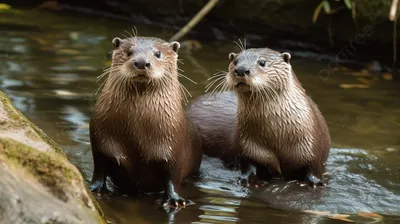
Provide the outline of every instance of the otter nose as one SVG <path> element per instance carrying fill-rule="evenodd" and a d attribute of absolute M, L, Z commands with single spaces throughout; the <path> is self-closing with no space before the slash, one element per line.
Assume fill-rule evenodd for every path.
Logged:
<path fill-rule="evenodd" d="M 246 75 L 249 75 L 250 74 L 250 70 L 247 68 L 243 66 L 239 66 L 241 67 L 237 67 L 234 72 L 235 72 L 236 75 L 242 77 Z"/>
<path fill-rule="evenodd" d="M 136 68 L 141 69 L 146 69 L 150 67 L 150 63 L 145 60 L 146 59 L 140 58 L 135 60 L 134 59 L 133 63 Z"/>

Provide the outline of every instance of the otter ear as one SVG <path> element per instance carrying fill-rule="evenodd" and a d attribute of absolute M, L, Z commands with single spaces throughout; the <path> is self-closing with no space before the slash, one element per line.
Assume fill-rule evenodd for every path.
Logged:
<path fill-rule="evenodd" d="M 117 37 L 116 37 L 114 38 L 113 38 L 112 42 L 114 49 L 119 48 L 119 47 L 123 41 L 121 38 Z"/>
<path fill-rule="evenodd" d="M 235 53 L 230 53 L 229 56 L 229 60 L 232 61 L 235 59 L 236 55 Z"/>
<path fill-rule="evenodd" d="M 180 48 L 180 43 L 176 41 L 174 41 L 169 44 L 169 45 L 172 49 L 174 52 L 178 53 L 178 51 Z"/>
<path fill-rule="evenodd" d="M 283 53 L 282 54 L 283 59 L 286 63 L 290 64 L 290 61 L 291 57 L 290 53 L 286 52 L 285 52 Z"/>

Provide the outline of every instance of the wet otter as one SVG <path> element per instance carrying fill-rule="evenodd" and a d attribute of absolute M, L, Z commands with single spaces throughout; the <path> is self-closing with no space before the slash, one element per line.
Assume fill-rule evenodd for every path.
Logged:
<path fill-rule="evenodd" d="M 203 149 L 206 154 L 219 157 L 226 155 L 231 158 L 240 153 L 240 163 L 243 175 L 243 181 L 247 184 L 259 184 L 259 180 L 268 180 L 274 178 L 283 178 L 289 180 L 305 180 L 314 187 L 319 184 L 323 184 L 321 180 L 331 143 L 329 131 L 324 118 L 316 105 L 303 89 L 294 72 L 290 63 L 291 55 L 287 53 L 282 53 L 266 48 L 244 50 L 238 54 L 233 53 L 229 54 L 230 64 L 228 73 L 221 77 L 220 88 L 234 90 L 220 93 L 203 95 L 189 105 L 188 110 L 189 116 L 200 130 L 204 147 L 211 147 Z"/>
<path fill-rule="evenodd" d="M 180 196 L 177 192 L 186 177 L 198 174 L 202 156 L 201 141 L 196 126 L 189 121 L 181 104 L 182 96 L 177 70 L 178 50 L 181 45 L 177 42 L 169 43 L 161 39 L 148 37 L 135 37 L 123 39 L 117 37 L 112 40 L 114 48 L 112 58 L 112 64 L 109 70 L 109 74 L 98 100 L 95 104 L 90 122 L 90 138 L 94 163 L 94 171 L 90 187 L 92 191 L 107 191 L 105 178 L 110 177 L 117 190 L 124 193 L 136 195 L 142 193 L 164 191 L 163 204 L 176 206 L 185 205 L 189 202 Z"/>

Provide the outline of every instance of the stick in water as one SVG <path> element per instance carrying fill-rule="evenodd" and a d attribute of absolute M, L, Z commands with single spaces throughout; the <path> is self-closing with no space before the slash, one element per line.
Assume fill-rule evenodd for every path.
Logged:
<path fill-rule="evenodd" d="M 177 33 L 172 37 L 171 36 L 170 41 L 177 41 L 181 38 L 195 26 L 211 9 L 217 4 L 219 0 L 210 0 L 189 22 Z"/>
<path fill-rule="evenodd" d="M 396 12 L 398 7 L 398 0 L 392 0 L 392 3 L 390 11 L 389 16 L 390 21 L 394 21 L 396 16 Z"/>

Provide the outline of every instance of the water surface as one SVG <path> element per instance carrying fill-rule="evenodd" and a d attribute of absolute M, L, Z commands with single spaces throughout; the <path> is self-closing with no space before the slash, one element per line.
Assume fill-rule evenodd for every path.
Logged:
<path fill-rule="evenodd" d="M 181 210 L 169 213 L 154 206 L 154 196 L 141 198 L 118 196 L 99 199 L 107 218 L 114 223 L 314 223 L 338 223 L 343 222 L 331 218 L 344 218 L 359 223 L 400 223 L 400 215 L 400 112 L 399 83 L 376 78 L 362 78 L 346 73 L 337 72 L 328 77 L 320 75 L 320 71 L 327 67 L 327 63 L 318 63 L 294 57 L 292 63 L 297 75 L 305 88 L 319 106 L 329 125 L 333 143 L 327 167 L 329 179 L 329 186 L 314 190 L 294 184 L 275 182 L 261 189 L 249 189 L 241 187 L 235 182 L 239 172 L 225 170 L 217 159 L 205 158 L 201 168 L 202 176 L 198 182 L 190 182 L 182 189 L 182 195 L 193 200 L 197 204 Z M 64 148 L 71 161 L 79 168 L 86 180 L 90 180 L 93 166 L 88 131 L 88 122 L 95 99 L 95 93 L 100 84 L 96 82 L 96 77 L 102 73 L 102 68 L 109 64 L 107 54 L 111 49 L 112 37 L 120 36 L 135 25 L 141 35 L 150 35 L 164 38 L 170 35 L 156 28 L 76 15 L 33 11 L 23 11 L 19 14 L 0 14 L 0 89 L 5 91 L 19 109 Z M 227 55 L 236 49 L 232 43 L 216 44 L 203 42 L 203 49 L 189 56 L 183 52 L 180 56 L 185 63 L 179 66 L 185 71 L 185 75 L 196 81 L 196 85 L 184 79 L 180 80 L 194 96 L 203 93 L 207 78 L 218 70 L 226 70 L 228 64 Z M 353 84 L 369 82 L 370 87 L 365 89 L 342 89 L 339 84 Z M 367 218 L 359 212 L 378 213 L 384 218 Z"/>

